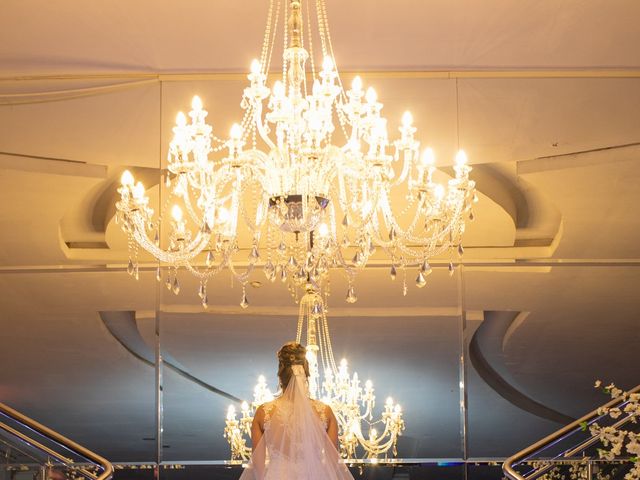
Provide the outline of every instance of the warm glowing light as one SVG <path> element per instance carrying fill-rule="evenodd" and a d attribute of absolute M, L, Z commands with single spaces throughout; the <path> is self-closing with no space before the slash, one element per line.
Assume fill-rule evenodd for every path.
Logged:
<path fill-rule="evenodd" d="M 386 405 L 390 406 L 393 405 L 393 398 L 391 397 L 387 397 L 386 401 Z"/>
<path fill-rule="evenodd" d="M 235 123 L 231 126 L 230 133 L 230 138 L 233 140 L 240 140 L 242 137 L 243 132 L 241 127 L 239 124 Z"/>
<path fill-rule="evenodd" d="M 262 270 L 269 282 L 282 281 L 296 298 L 311 285 L 323 291 L 328 287 L 330 271 L 338 270 L 349 279 L 345 299 L 350 304 L 358 302 L 356 276 L 372 262 L 390 260 L 391 278 L 396 278 L 398 269 L 418 267 L 457 248 L 460 255 L 465 222 L 474 218 L 475 183 L 470 177 L 471 168 L 460 152 L 453 167 L 455 179 L 434 178 L 434 155 L 429 149 L 423 156 L 416 127 L 418 120 L 408 111 L 398 110 L 399 128 L 389 128 L 380 95 L 359 76 L 351 75 L 351 89 L 345 92 L 330 44 L 323 8 L 319 9 L 317 22 L 307 19 L 308 37 L 298 1 L 285 0 L 292 8 L 266 26 L 265 41 L 256 59 L 246 58 L 249 64 L 239 102 L 238 123 L 220 121 L 232 129 L 222 133 L 208 122 L 205 100 L 193 95 L 191 108 L 177 114 L 168 143 L 164 195 L 158 212 L 142 188 L 134 189 L 134 180 L 125 174 L 116 205 L 118 223 L 127 235 L 133 275 L 141 247 L 172 271 L 170 283 L 182 268 L 194 275 L 200 284 L 198 293 L 204 308 L 208 308 L 207 281 L 226 269 L 244 286 L 250 270 Z M 281 59 L 272 59 L 272 53 L 277 51 L 274 38 L 282 26 L 287 33 Z M 240 243 L 248 247 L 249 270 L 235 268 Z M 312 61 L 311 38 L 320 38 L 324 52 L 317 63 Z M 400 191 L 409 201 L 403 209 L 392 208 L 391 201 Z M 174 204 L 180 205 L 184 218 L 176 224 L 170 212 Z M 244 288 L 239 303 L 245 309 L 249 304 Z M 316 235 L 317 242 L 298 240 Z M 168 242 L 159 242 L 160 229 Z M 425 286 L 417 273 L 417 287 Z M 260 241 L 271 234 L 273 242 Z M 197 264 L 206 256 L 204 268 Z M 178 296 L 180 287 L 170 288 Z"/>
<path fill-rule="evenodd" d="M 228 408 L 227 413 L 227 420 L 231 421 L 231 420 L 235 419 L 236 413 L 235 407 L 232 405 L 231 404 Z"/>
<path fill-rule="evenodd" d="M 243 401 L 241 405 L 241 408 L 242 412 L 248 412 L 249 410 L 249 406 L 247 402 L 245 401 Z"/>
<path fill-rule="evenodd" d="M 331 57 L 327 55 L 327 56 L 324 57 L 323 64 L 323 70 L 326 72 L 330 72 L 333 70 L 334 64 Z"/>
<path fill-rule="evenodd" d="M 121 184 L 125 186 L 132 186 L 134 183 L 134 178 L 130 171 L 126 170 L 122 173 L 121 178 Z"/>
<path fill-rule="evenodd" d="M 279 80 L 274 83 L 273 90 L 273 95 L 276 97 L 284 97 L 285 93 L 285 87 L 283 83 Z"/>
<path fill-rule="evenodd" d="M 408 127 L 412 125 L 413 121 L 413 117 L 410 111 L 405 111 L 402 117 L 402 124 L 404 127 Z"/>
<path fill-rule="evenodd" d="M 225 223 L 229 220 L 230 216 L 230 214 L 228 210 L 224 207 L 219 207 L 218 210 L 218 215 L 217 215 L 219 223 Z"/>
<path fill-rule="evenodd" d="M 374 88 L 373 87 L 369 87 L 366 92 L 365 97 L 367 101 L 367 102 L 371 104 L 376 102 L 377 100 L 377 94 Z"/>
<path fill-rule="evenodd" d="M 142 182 L 138 181 L 135 186 L 133 190 L 133 195 L 136 199 L 140 199 L 144 197 L 145 191 L 144 184 L 143 186 Z"/>
<path fill-rule="evenodd" d="M 422 155 L 421 160 L 422 165 L 426 167 L 430 167 L 434 165 L 435 161 L 435 155 L 433 149 L 429 147 L 427 147 L 424 151 Z"/>
<path fill-rule="evenodd" d="M 181 222 L 183 218 L 183 214 L 182 210 L 179 205 L 175 205 L 172 207 L 171 214 L 173 219 L 177 222 Z"/>
<path fill-rule="evenodd" d="M 324 403 L 331 406 L 336 416 L 341 433 L 340 440 L 340 448 L 345 458 L 356 459 L 358 446 L 364 449 L 366 456 L 374 461 L 375 457 L 393 449 L 394 455 L 397 441 L 405 427 L 403 416 L 399 406 L 394 406 L 391 399 L 379 418 L 375 420 L 374 411 L 376 397 L 372 380 L 367 380 L 361 388 L 358 372 L 349 373 L 346 359 L 341 360 L 339 370 L 335 366 L 322 294 L 309 288 L 308 292 L 300 299 L 298 324 L 296 342 L 300 342 L 306 326 L 307 334 L 313 327 L 314 336 L 309 337 L 306 353 L 306 357 L 309 363 L 309 395 L 313 398 L 321 398 Z M 232 458 L 248 458 L 251 454 L 251 449 L 246 445 L 258 406 L 273 398 L 261 376 L 254 390 L 254 397 L 247 410 L 242 405 L 242 418 L 227 420 L 224 432 L 231 448 Z"/>
<path fill-rule="evenodd" d="M 197 95 L 195 95 L 192 100 L 192 101 L 191 105 L 193 110 L 197 112 L 202 110 L 203 106 L 203 104 L 201 98 Z"/>
<path fill-rule="evenodd" d="M 467 156 L 464 150 L 460 149 L 457 153 L 455 159 L 456 165 L 460 167 L 465 165 L 467 162 Z"/>
<path fill-rule="evenodd" d="M 361 92 L 363 84 L 360 76 L 355 76 L 353 80 L 352 81 L 351 87 L 354 92 Z"/>
<path fill-rule="evenodd" d="M 328 235 L 329 231 L 329 227 L 325 223 L 321 223 L 318 227 L 318 235 L 322 237 L 326 237 Z"/>
<path fill-rule="evenodd" d="M 254 59 L 251 64 L 250 70 L 251 68 L 251 73 L 255 75 L 259 74 L 261 70 L 261 66 L 260 62 L 256 59 Z"/>

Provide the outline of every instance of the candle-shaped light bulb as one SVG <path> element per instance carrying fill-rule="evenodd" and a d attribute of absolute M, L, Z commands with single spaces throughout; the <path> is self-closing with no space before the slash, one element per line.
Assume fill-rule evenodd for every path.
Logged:
<path fill-rule="evenodd" d="M 373 385 L 372 381 L 371 380 L 367 380 L 365 383 L 365 388 L 368 390 L 372 389 Z"/>
<path fill-rule="evenodd" d="M 409 127 L 412 125 L 413 121 L 413 117 L 410 111 L 405 111 L 402 117 L 402 125 L 405 127 Z"/>
<path fill-rule="evenodd" d="M 229 420 L 230 421 L 235 419 L 236 414 L 235 407 L 232 405 L 231 404 L 228 408 L 227 413 L 227 420 Z"/>
<path fill-rule="evenodd" d="M 346 358 L 342 358 L 344 359 L 341 359 L 340 363 L 340 367 L 342 367 L 346 368 L 347 366 L 347 362 Z"/>
<path fill-rule="evenodd" d="M 183 127 L 186 125 L 187 121 L 185 114 L 182 112 L 178 112 L 177 116 L 176 117 L 176 123 L 178 127 Z M 202 108 L 201 101 L 200 103 L 200 108 Z M 197 98 L 199 97 L 194 97 Z"/>
<path fill-rule="evenodd" d="M 224 207 L 223 208 L 222 206 L 218 208 L 218 213 L 217 215 L 219 224 L 220 223 L 226 223 L 229 219 L 230 215 L 228 210 Z"/>
<path fill-rule="evenodd" d="M 395 404 L 394 410 L 396 414 L 400 414 L 402 412 L 402 408 L 398 403 L 396 406 Z"/>
<path fill-rule="evenodd" d="M 266 383 L 266 379 L 264 375 L 259 375 L 258 379 L 258 383 L 260 384 L 264 384 Z"/>
<path fill-rule="evenodd" d="M 144 197 L 145 191 L 144 184 L 143 186 L 142 182 L 138 181 L 133 189 L 133 195 L 136 199 L 140 199 Z"/>
<path fill-rule="evenodd" d="M 377 100 L 377 94 L 374 88 L 373 87 L 369 87 L 366 92 L 365 97 L 367 101 L 367 102 L 371 104 L 376 102 Z"/>
<path fill-rule="evenodd" d="M 440 184 L 438 184 L 435 188 L 435 193 L 434 191 L 437 200 L 440 201 L 444 196 L 445 190 L 444 192 L 444 187 Z"/>
<path fill-rule="evenodd" d="M 435 155 L 433 150 L 431 147 L 427 147 L 424 151 L 421 158 L 421 162 L 424 167 L 431 167 L 434 165 L 435 161 Z"/>
<path fill-rule="evenodd" d="M 464 150 L 460 149 L 457 153 L 455 158 L 456 166 L 460 167 L 464 166 L 467 162 L 467 156 Z"/>
<path fill-rule="evenodd" d="M 377 437 L 377 432 L 375 428 L 371 428 L 369 432 L 369 436 L 372 440 L 373 439 Z"/>
<path fill-rule="evenodd" d="M 363 84 L 360 76 L 355 76 L 353 80 L 352 81 L 351 87 L 354 92 L 361 92 Z"/>
<path fill-rule="evenodd" d="M 203 105 L 202 101 L 198 95 L 195 95 L 192 100 L 191 106 L 194 111 L 198 111 L 202 110 L 203 106 Z"/>
<path fill-rule="evenodd" d="M 274 83 L 273 90 L 273 95 L 276 97 L 283 97 L 285 94 L 285 87 L 283 83 L 283 82 L 279 81 L 279 80 Z"/>
<path fill-rule="evenodd" d="M 326 223 L 321 223 L 318 227 L 318 235 L 321 237 L 325 237 L 327 236 L 329 232 L 329 228 Z"/>
<path fill-rule="evenodd" d="M 308 362 L 315 361 L 316 357 L 315 353 L 312 350 L 308 349 L 307 349 L 305 353 L 305 358 L 306 358 Z"/>
<path fill-rule="evenodd" d="M 313 96 L 317 96 L 316 97 L 320 95 L 321 88 L 320 81 L 319 83 L 317 79 L 313 82 L 312 92 Z"/>
<path fill-rule="evenodd" d="M 243 413 L 247 413 L 249 410 L 249 406 L 247 402 L 245 401 L 243 401 L 241 405 L 241 409 Z"/>
<path fill-rule="evenodd" d="M 173 219 L 177 222 L 181 222 L 183 218 L 183 214 L 182 210 L 178 205 L 174 205 L 172 208 L 171 213 Z"/>
<path fill-rule="evenodd" d="M 393 399 L 392 397 L 388 397 L 386 400 L 386 405 L 388 406 L 392 406 L 393 404 Z"/>
<path fill-rule="evenodd" d="M 126 170 L 122 173 L 121 178 L 121 184 L 124 186 L 132 186 L 134 183 L 134 178 L 130 171 Z"/>
<path fill-rule="evenodd" d="M 328 55 L 324 57 L 323 62 L 323 71 L 327 73 L 332 71 L 333 69 L 334 64 L 331 57 Z"/>
<path fill-rule="evenodd" d="M 255 75 L 259 74 L 261 70 L 261 66 L 260 62 L 256 59 L 254 59 L 251 64 L 251 68 L 250 66 L 251 72 L 254 76 Z"/>
<path fill-rule="evenodd" d="M 242 134 L 243 134 L 242 128 L 239 124 L 235 123 L 231 126 L 230 133 L 230 138 L 233 140 L 239 140 L 242 138 Z"/>

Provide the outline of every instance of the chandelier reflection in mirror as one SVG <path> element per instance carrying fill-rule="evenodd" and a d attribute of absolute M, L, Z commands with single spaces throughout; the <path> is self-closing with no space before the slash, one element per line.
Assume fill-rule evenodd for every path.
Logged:
<path fill-rule="evenodd" d="M 350 376 L 346 359 L 342 359 L 338 367 L 335 363 L 324 302 L 322 296 L 308 283 L 307 290 L 300 302 L 296 341 L 300 343 L 306 332 L 306 346 L 310 372 L 309 383 L 309 391 L 312 398 L 320 399 L 331 407 L 338 421 L 340 451 L 343 458 L 354 459 L 362 452 L 366 458 L 376 458 L 380 455 L 387 455 L 390 450 L 395 457 L 397 441 L 405 427 L 401 406 L 390 397 L 386 401 L 380 418 L 374 420 L 374 412 L 376 399 L 373 383 L 369 379 L 362 385 L 356 371 Z M 241 416 L 238 420 L 236 408 L 232 404 L 227 411 L 224 435 L 231 447 L 231 460 L 248 460 L 251 455 L 251 448 L 246 445 L 251 436 L 251 426 L 256 408 L 274 398 L 266 383 L 264 376 L 260 376 L 254 390 L 254 398 L 251 404 L 245 401 L 241 406 Z"/>
<path fill-rule="evenodd" d="M 138 276 L 138 249 L 140 245 L 167 267 L 166 286 L 177 294 L 180 288 L 176 272 L 183 266 L 200 280 L 199 296 L 207 307 L 207 281 L 226 267 L 243 286 L 242 308 L 248 307 L 245 286 L 253 270 L 260 265 L 269 281 L 283 280 L 294 295 L 308 282 L 321 289 L 328 280 L 330 268 L 345 272 L 348 280 L 347 303 L 357 302 L 354 283 L 357 272 L 368 264 L 386 262 L 394 279 L 399 268 L 416 267 L 415 285 L 423 287 L 431 270 L 428 260 L 440 255 L 463 255 L 461 240 L 476 195 L 465 153 L 460 149 L 453 165 L 454 176 L 443 184 L 434 181 L 435 155 L 429 147 L 420 155 L 411 113 L 403 114 L 398 140 L 390 141 L 382 107 L 373 88 L 365 90 L 360 77 L 354 77 L 350 90 L 344 90 L 333 53 L 324 0 L 315 0 L 315 8 L 298 0 L 271 0 L 260 60 L 254 60 L 241 103 L 244 115 L 240 123 L 234 124 L 227 139 L 214 136 L 200 97 L 194 97 L 188 117 L 179 112 L 169 148 L 166 184 L 168 200 L 156 220 L 144 187 L 128 170 L 122 174 L 117 219 L 129 237 L 130 258 L 128 272 Z M 282 72 L 270 73 L 271 59 L 278 34 L 284 42 Z M 323 63 L 317 72 L 312 42 L 319 40 Z M 315 9 L 316 33 L 310 20 Z M 163 216 L 170 210 L 171 220 L 162 222 Z"/>

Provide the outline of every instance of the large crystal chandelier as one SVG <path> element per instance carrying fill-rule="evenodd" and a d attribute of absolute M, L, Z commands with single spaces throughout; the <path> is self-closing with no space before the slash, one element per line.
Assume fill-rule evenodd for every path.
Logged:
<path fill-rule="evenodd" d="M 306 294 L 301 298 L 297 330 L 297 341 L 301 343 L 304 332 L 306 335 L 307 359 L 310 367 L 309 390 L 312 398 L 319 399 L 331 406 L 339 425 L 339 439 L 341 456 L 347 459 L 355 459 L 361 451 L 366 458 L 376 458 L 391 451 L 393 456 L 397 456 L 396 443 L 405 427 L 401 406 L 390 397 L 386 401 L 381 417 L 374 420 L 374 413 L 376 397 L 372 381 L 368 380 L 362 385 L 356 372 L 350 375 L 346 358 L 337 366 L 334 359 L 326 314 L 326 307 L 321 295 L 308 283 Z M 231 405 L 227 412 L 224 435 L 230 446 L 232 460 L 249 460 L 252 451 L 247 445 L 247 441 L 250 437 L 253 417 L 258 406 L 274 398 L 266 383 L 264 376 L 260 376 L 254 390 L 254 398 L 251 404 L 245 401 L 241 406 L 241 418 L 238 419 L 235 407 Z"/>
<path fill-rule="evenodd" d="M 130 257 L 128 272 L 137 277 L 139 245 L 169 269 L 165 279 L 167 288 L 179 293 L 178 270 L 184 267 L 199 279 L 202 304 L 207 307 L 207 281 L 227 266 L 243 287 L 242 307 L 248 306 L 245 287 L 254 268 L 260 266 L 269 280 L 281 279 L 293 293 L 308 282 L 321 289 L 327 281 L 329 269 L 341 269 L 348 278 L 347 302 L 354 303 L 357 299 L 353 284 L 355 276 L 374 256 L 390 265 L 392 279 L 399 268 L 416 267 L 415 285 L 422 288 L 430 271 L 429 259 L 444 254 L 463 254 L 461 240 L 475 195 L 465 153 L 461 149 L 456 156 L 452 178 L 442 183 L 435 182 L 434 152 L 428 147 L 420 155 L 411 113 L 404 112 L 397 140 L 390 141 L 382 107 L 373 88 L 364 89 L 361 77 L 354 77 L 350 90 L 345 90 L 337 69 L 328 27 L 325 0 L 315 0 L 315 9 L 300 0 L 271 0 L 261 57 L 253 62 L 241 103 L 244 115 L 225 139 L 213 135 L 200 97 L 194 96 L 188 116 L 178 113 L 169 150 L 161 215 L 156 219 L 144 187 L 128 170 L 122 174 L 117 219 L 129 237 Z M 284 43 L 281 70 L 272 71 L 271 57 L 279 34 Z M 319 42 L 323 61 L 318 72 L 312 44 Z M 310 21 L 314 9 L 317 33 Z M 400 195 L 392 202 L 392 190 Z"/>

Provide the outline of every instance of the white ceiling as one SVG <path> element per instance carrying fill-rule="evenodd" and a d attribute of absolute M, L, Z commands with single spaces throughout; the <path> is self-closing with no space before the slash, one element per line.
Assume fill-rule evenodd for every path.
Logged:
<path fill-rule="evenodd" d="M 328 13 L 339 66 L 349 69 L 382 70 L 581 68 L 640 68 L 640 58 L 637 48 L 640 38 L 636 20 L 640 15 L 640 5 L 632 0 L 545 0 L 435 1 L 413 0 L 352 0 L 348 2 L 328 0 Z M 225 1 L 221 0 L 191 0 L 178 3 L 168 1 L 46 2 L 35 0 L 5 0 L 0 7 L 1 17 L 8 19 L 0 35 L 0 54 L 3 74 L 123 72 L 242 71 L 259 52 L 268 0 Z"/>

